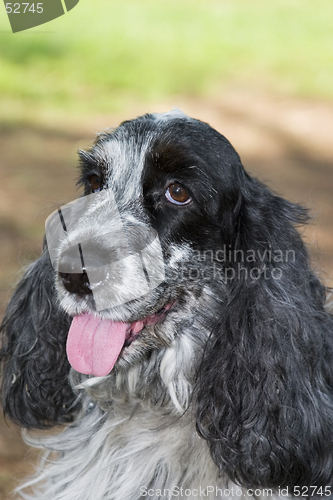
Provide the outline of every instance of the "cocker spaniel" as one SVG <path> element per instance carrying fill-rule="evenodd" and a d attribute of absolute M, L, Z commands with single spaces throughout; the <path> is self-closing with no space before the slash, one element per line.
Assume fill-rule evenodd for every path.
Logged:
<path fill-rule="evenodd" d="M 308 253 L 296 228 L 307 221 L 307 210 L 272 193 L 267 187 L 244 171 L 239 156 L 226 138 L 208 125 L 175 110 L 164 114 L 149 114 L 121 124 L 117 129 L 100 134 L 90 151 L 80 151 L 80 181 L 85 195 L 54 212 L 47 220 L 43 255 L 27 269 L 10 302 L 2 324 L 2 398 L 4 410 L 15 422 L 28 429 L 45 429 L 62 424 L 55 432 L 25 434 L 29 444 L 45 449 L 36 475 L 19 490 L 22 498 L 38 500 L 137 500 L 141 498 L 218 498 L 276 496 L 330 497 L 333 473 L 333 318 L 325 308 L 325 289 L 310 267 Z"/>

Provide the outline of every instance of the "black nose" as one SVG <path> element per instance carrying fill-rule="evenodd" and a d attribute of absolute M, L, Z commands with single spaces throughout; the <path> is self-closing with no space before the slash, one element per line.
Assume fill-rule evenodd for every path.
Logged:
<path fill-rule="evenodd" d="M 86 272 L 80 273 L 67 273 L 59 272 L 59 275 L 62 281 L 64 286 L 70 293 L 74 293 L 80 296 L 83 296 L 92 293 L 87 273 Z"/>

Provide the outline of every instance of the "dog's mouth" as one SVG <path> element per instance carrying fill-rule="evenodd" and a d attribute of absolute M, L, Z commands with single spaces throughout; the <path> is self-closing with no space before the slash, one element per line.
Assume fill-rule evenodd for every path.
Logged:
<path fill-rule="evenodd" d="M 130 325 L 126 331 L 124 347 L 130 346 L 132 342 L 136 340 L 140 335 L 143 329 L 147 326 L 154 325 L 159 323 L 163 321 L 167 313 L 172 307 L 175 303 L 170 303 L 161 309 L 156 313 L 149 316 L 141 320 L 135 321 L 128 324 Z"/>
<path fill-rule="evenodd" d="M 170 302 L 157 312 L 142 319 L 131 322 L 114 321 L 86 313 L 74 317 L 68 334 L 67 343 L 67 357 L 72 367 L 77 371 L 84 374 L 99 376 L 103 376 L 108 375 L 114 366 L 123 349 L 129 347 L 140 335 L 146 326 L 153 326 L 163 321 L 168 312 L 173 306 L 175 302 Z"/>

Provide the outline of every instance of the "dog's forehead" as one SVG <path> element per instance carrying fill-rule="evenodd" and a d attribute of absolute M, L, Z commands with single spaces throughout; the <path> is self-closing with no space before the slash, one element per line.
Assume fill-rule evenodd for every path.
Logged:
<path fill-rule="evenodd" d="M 98 164 L 103 165 L 103 174 L 105 186 L 114 190 L 117 198 L 123 201 L 138 200 L 142 192 L 143 178 L 151 175 L 151 169 L 158 165 L 159 171 L 163 171 L 167 174 L 184 167 L 188 163 L 192 162 L 199 174 L 223 177 L 225 185 L 231 184 L 235 174 L 232 170 L 238 169 L 240 164 L 239 156 L 226 138 L 206 123 L 189 117 L 180 110 L 175 110 L 159 114 L 147 114 L 122 123 L 116 130 L 100 135 L 92 151 L 93 156 Z M 151 177 L 156 178 L 154 172 Z"/>
<path fill-rule="evenodd" d="M 168 130 L 169 140 L 172 133 L 173 125 L 177 124 L 182 126 L 185 132 L 187 122 L 191 121 L 196 122 L 179 110 L 176 109 L 165 113 L 145 115 L 130 121 L 123 122 L 113 133 L 106 134 L 102 134 L 93 149 L 93 153 L 98 163 L 103 164 L 106 184 L 109 188 L 113 188 L 118 190 L 122 187 L 128 190 L 137 189 L 141 181 L 147 155 L 151 150 L 156 141 L 161 138 L 166 131 Z"/>
<path fill-rule="evenodd" d="M 99 155 L 103 158 L 105 181 L 108 187 L 120 189 L 122 185 L 126 185 L 129 189 L 131 185 L 136 185 L 140 182 L 146 154 L 150 146 L 152 139 L 152 133 L 147 133 L 140 136 L 134 134 L 130 136 L 126 135 L 117 134 L 117 137 L 113 136 L 108 140 L 97 146 L 99 151 Z"/>

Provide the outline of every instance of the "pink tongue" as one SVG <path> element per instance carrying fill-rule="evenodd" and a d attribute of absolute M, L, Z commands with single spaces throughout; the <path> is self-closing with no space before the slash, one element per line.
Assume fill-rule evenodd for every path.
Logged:
<path fill-rule="evenodd" d="M 68 334 L 67 343 L 67 356 L 70 363 L 75 370 L 81 373 L 99 376 L 107 375 L 112 369 L 117 359 L 124 344 L 126 331 L 130 323 L 116 322 L 110 320 L 98 318 L 89 314 L 83 314 L 78 316 L 74 317 Z"/>

